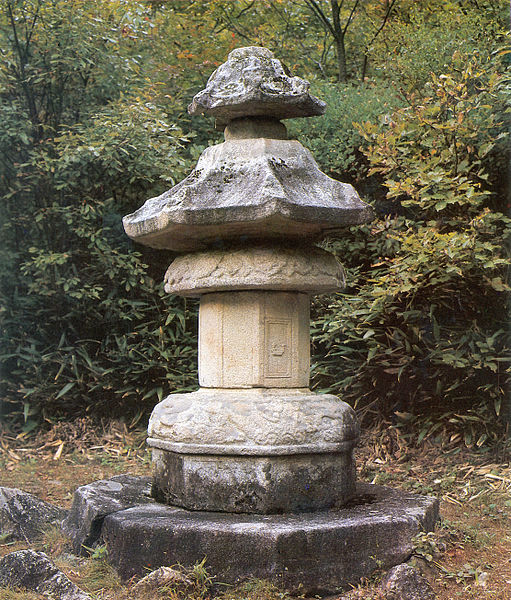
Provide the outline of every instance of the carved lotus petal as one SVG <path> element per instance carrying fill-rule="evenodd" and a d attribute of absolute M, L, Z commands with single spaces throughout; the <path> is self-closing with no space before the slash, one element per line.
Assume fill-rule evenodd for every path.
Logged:
<path fill-rule="evenodd" d="M 260 247 L 244 249 L 214 250 L 182 255 L 174 260 L 168 269 L 165 278 L 165 290 L 170 293 L 176 293 L 182 296 L 196 296 L 217 291 L 262 290 L 292 290 L 310 293 L 325 293 L 344 289 L 345 281 L 343 269 L 332 254 L 314 246 L 306 248 L 280 248 Z"/>

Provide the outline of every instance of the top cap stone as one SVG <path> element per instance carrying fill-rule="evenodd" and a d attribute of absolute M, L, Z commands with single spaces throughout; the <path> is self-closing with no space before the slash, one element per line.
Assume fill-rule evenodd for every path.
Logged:
<path fill-rule="evenodd" d="M 210 115 L 225 123 L 235 118 L 255 116 L 261 116 L 280 119 L 321 115 L 325 112 L 326 104 L 317 98 L 309 94 L 309 83 L 304 79 L 290 76 L 282 64 L 268 49 L 260 47 L 237 48 L 229 54 L 226 62 L 219 66 L 209 79 L 205 89 L 197 94 L 188 108 L 190 115 L 203 114 Z"/>

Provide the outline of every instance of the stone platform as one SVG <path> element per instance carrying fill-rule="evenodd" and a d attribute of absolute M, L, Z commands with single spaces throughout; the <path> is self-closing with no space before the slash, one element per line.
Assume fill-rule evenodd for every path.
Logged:
<path fill-rule="evenodd" d="M 263 578 L 293 592 L 308 594 L 332 594 L 369 576 L 377 569 L 387 569 L 406 560 L 412 552 L 412 537 L 422 530 L 431 531 L 438 517 L 438 499 L 358 482 L 356 496 L 349 505 L 337 510 L 276 515 L 235 514 L 186 510 L 157 503 L 148 496 L 148 479 L 120 475 L 111 480 L 95 482 L 77 489 L 73 506 L 64 528 L 76 547 L 82 538 L 91 543 L 92 539 L 87 530 L 87 523 L 95 529 L 96 543 L 102 540 L 107 546 L 109 559 L 123 578 L 146 574 L 147 570 L 179 563 L 188 567 L 206 557 L 206 566 L 218 583 L 232 583 L 251 578 Z"/>

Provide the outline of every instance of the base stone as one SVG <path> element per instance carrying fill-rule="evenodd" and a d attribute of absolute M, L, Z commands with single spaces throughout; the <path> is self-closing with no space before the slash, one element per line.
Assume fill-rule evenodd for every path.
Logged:
<path fill-rule="evenodd" d="M 277 456 L 224 456 L 197 454 L 181 454 L 153 448 L 152 453 L 153 475 L 152 495 L 160 502 L 193 510 L 218 511 L 233 513 L 281 514 L 287 512 L 305 512 L 343 506 L 355 494 L 355 465 L 351 452 L 330 454 L 304 454 Z"/>
<path fill-rule="evenodd" d="M 75 491 L 71 510 L 61 524 L 62 531 L 72 540 L 72 549 L 75 554 L 85 556 L 99 543 L 104 519 L 107 515 L 146 503 L 154 502 L 150 494 L 151 486 L 151 477 L 136 477 L 128 475 L 119 475 L 107 480 L 99 480 L 87 485 L 81 486 Z"/>
<path fill-rule="evenodd" d="M 331 394 L 316 394 L 307 389 L 226 389 L 203 388 L 188 394 L 172 394 L 156 406 L 150 418 L 147 442 L 153 453 L 153 495 L 161 502 L 193 510 L 258 513 L 262 514 L 310 511 L 339 507 L 350 499 L 355 491 L 355 468 L 352 451 L 359 437 L 359 427 L 355 412 L 349 405 Z"/>
<path fill-rule="evenodd" d="M 406 560 L 413 550 L 412 538 L 422 530 L 431 531 L 438 517 L 438 499 L 358 482 L 356 495 L 349 505 L 341 509 L 308 513 L 276 515 L 254 515 L 191 511 L 147 501 L 147 478 L 140 478 L 140 504 L 127 509 L 115 510 L 106 515 L 102 524 L 101 536 L 107 547 L 109 559 L 123 578 L 146 574 L 148 569 L 179 564 L 189 568 L 206 557 L 206 566 L 218 583 L 233 583 L 252 578 L 264 578 L 290 591 L 305 594 L 330 594 L 346 588 L 379 569 L 387 569 Z M 105 504 L 112 507 L 105 482 L 99 482 L 101 490 L 93 494 L 96 505 L 103 496 Z M 78 489 L 74 498 L 79 498 L 83 514 L 87 515 L 85 495 Z M 95 488 L 93 483 L 83 487 Z"/>

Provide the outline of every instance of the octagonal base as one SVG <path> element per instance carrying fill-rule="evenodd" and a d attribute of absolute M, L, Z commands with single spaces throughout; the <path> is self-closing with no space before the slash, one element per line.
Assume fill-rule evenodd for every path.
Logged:
<path fill-rule="evenodd" d="M 305 512 L 343 506 L 355 494 L 355 467 L 351 451 L 333 454 L 305 454 L 274 456 L 220 456 L 200 454 L 182 454 L 154 448 L 152 452 L 153 468 L 152 494 L 157 500 L 166 504 L 180 506 L 193 510 L 216 511 L 240 513 L 279 514 L 286 512 Z"/>
<path fill-rule="evenodd" d="M 353 505 L 337 510 L 308 513 L 265 516 L 189 511 L 155 503 L 137 506 L 108 515 L 103 522 L 102 535 L 107 547 L 109 559 L 123 578 L 146 574 L 148 569 L 179 564 L 189 568 L 206 557 L 206 566 L 217 583 L 234 583 L 251 578 L 266 579 L 293 592 L 308 594 L 334 593 L 369 576 L 377 569 L 387 569 L 406 560 L 413 550 L 412 538 L 421 530 L 432 530 L 438 515 L 438 499 L 396 491 L 386 487 L 359 483 Z"/>
<path fill-rule="evenodd" d="M 307 389 L 225 389 L 203 388 L 193 393 L 171 395 L 156 406 L 150 418 L 148 444 L 153 450 L 153 491 L 157 500 L 192 510 L 261 513 L 276 513 L 317 510 L 340 506 L 350 499 L 355 490 L 355 469 L 352 453 L 359 436 L 359 426 L 353 409 L 334 395 L 316 394 Z"/>

